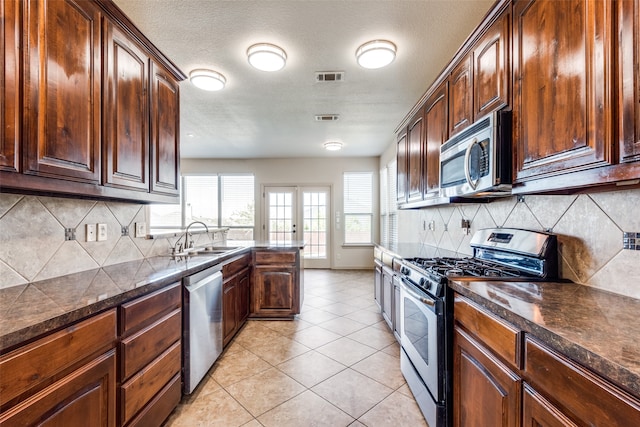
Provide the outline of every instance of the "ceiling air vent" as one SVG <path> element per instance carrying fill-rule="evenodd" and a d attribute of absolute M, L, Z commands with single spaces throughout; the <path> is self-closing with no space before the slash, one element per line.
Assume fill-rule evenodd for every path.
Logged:
<path fill-rule="evenodd" d="M 324 72 L 315 72 L 316 78 L 316 82 L 340 82 L 344 80 L 344 71 L 326 71 Z"/>
<path fill-rule="evenodd" d="M 326 114 L 322 115 L 315 115 L 315 120 L 318 121 L 322 122 L 327 121 L 336 121 L 339 119 L 339 115 L 337 114 Z"/>

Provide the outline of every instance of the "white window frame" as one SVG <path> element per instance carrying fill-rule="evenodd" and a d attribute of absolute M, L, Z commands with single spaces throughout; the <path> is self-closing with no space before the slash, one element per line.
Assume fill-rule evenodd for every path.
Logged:
<path fill-rule="evenodd" d="M 343 177 L 343 246 L 347 246 L 351 247 L 358 246 L 369 246 L 373 245 L 374 210 L 374 173 L 371 171 L 364 171 L 360 172 L 344 172 Z M 349 175 L 368 175 L 370 179 L 370 202 L 369 211 L 355 212 L 347 212 L 347 204 L 346 200 L 348 196 L 347 191 L 346 180 Z M 367 242 L 347 242 L 347 224 L 349 216 L 370 216 L 369 238 Z"/>
<path fill-rule="evenodd" d="M 218 181 L 217 196 L 218 222 L 217 224 L 211 224 L 210 226 L 220 228 L 239 229 L 251 229 L 255 240 L 256 233 L 255 190 L 255 175 L 246 173 L 213 173 L 211 174 L 189 174 L 181 176 L 180 183 L 180 214 L 181 220 L 179 225 L 154 226 L 148 225 L 154 230 L 174 230 L 178 228 L 184 229 L 188 225 L 186 219 L 185 210 L 186 206 L 185 187 L 185 178 L 189 176 L 216 176 Z M 254 212 L 253 225 L 241 226 L 234 226 L 222 225 L 222 200 L 221 196 L 222 192 L 222 179 L 226 176 L 250 176 L 254 178 Z M 149 212 L 146 218 L 150 218 Z"/>

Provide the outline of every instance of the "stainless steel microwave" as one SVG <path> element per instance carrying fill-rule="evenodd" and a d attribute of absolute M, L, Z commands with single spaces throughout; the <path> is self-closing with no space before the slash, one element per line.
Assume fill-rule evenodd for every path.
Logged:
<path fill-rule="evenodd" d="M 477 121 L 466 129 L 451 138 L 441 146 L 440 155 L 440 195 L 448 197 L 489 197 L 506 196 L 511 194 L 512 170 L 512 156 L 511 144 L 512 140 L 511 111 L 497 111 Z"/>

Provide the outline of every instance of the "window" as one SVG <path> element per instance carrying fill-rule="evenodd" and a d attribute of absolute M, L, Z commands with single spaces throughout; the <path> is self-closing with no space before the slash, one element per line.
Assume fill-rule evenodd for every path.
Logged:
<path fill-rule="evenodd" d="M 360 172 L 358 173 L 344 173 L 344 244 L 372 244 L 373 207 L 373 172 Z"/>
<path fill-rule="evenodd" d="M 380 173 L 380 237 L 382 245 L 392 250 L 397 250 L 398 237 L 396 195 L 396 161 L 394 160 L 387 165 Z"/>
<path fill-rule="evenodd" d="M 183 176 L 181 190 L 181 203 L 177 205 L 150 205 L 150 229 L 182 228 L 194 221 L 200 221 L 211 227 L 218 228 L 229 227 L 227 238 L 231 240 L 253 240 L 255 221 L 254 179 L 253 175 L 203 175 Z"/>

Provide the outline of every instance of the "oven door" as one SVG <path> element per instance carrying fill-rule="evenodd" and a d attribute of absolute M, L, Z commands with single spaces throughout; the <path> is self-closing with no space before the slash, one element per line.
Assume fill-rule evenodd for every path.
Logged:
<path fill-rule="evenodd" d="M 445 349 L 444 330 L 444 305 L 442 300 L 432 297 L 403 278 L 401 284 L 401 345 L 418 374 L 426 386 L 434 401 L 439 403 L 444 402 L 445 397 L 444 390 Z"/>

